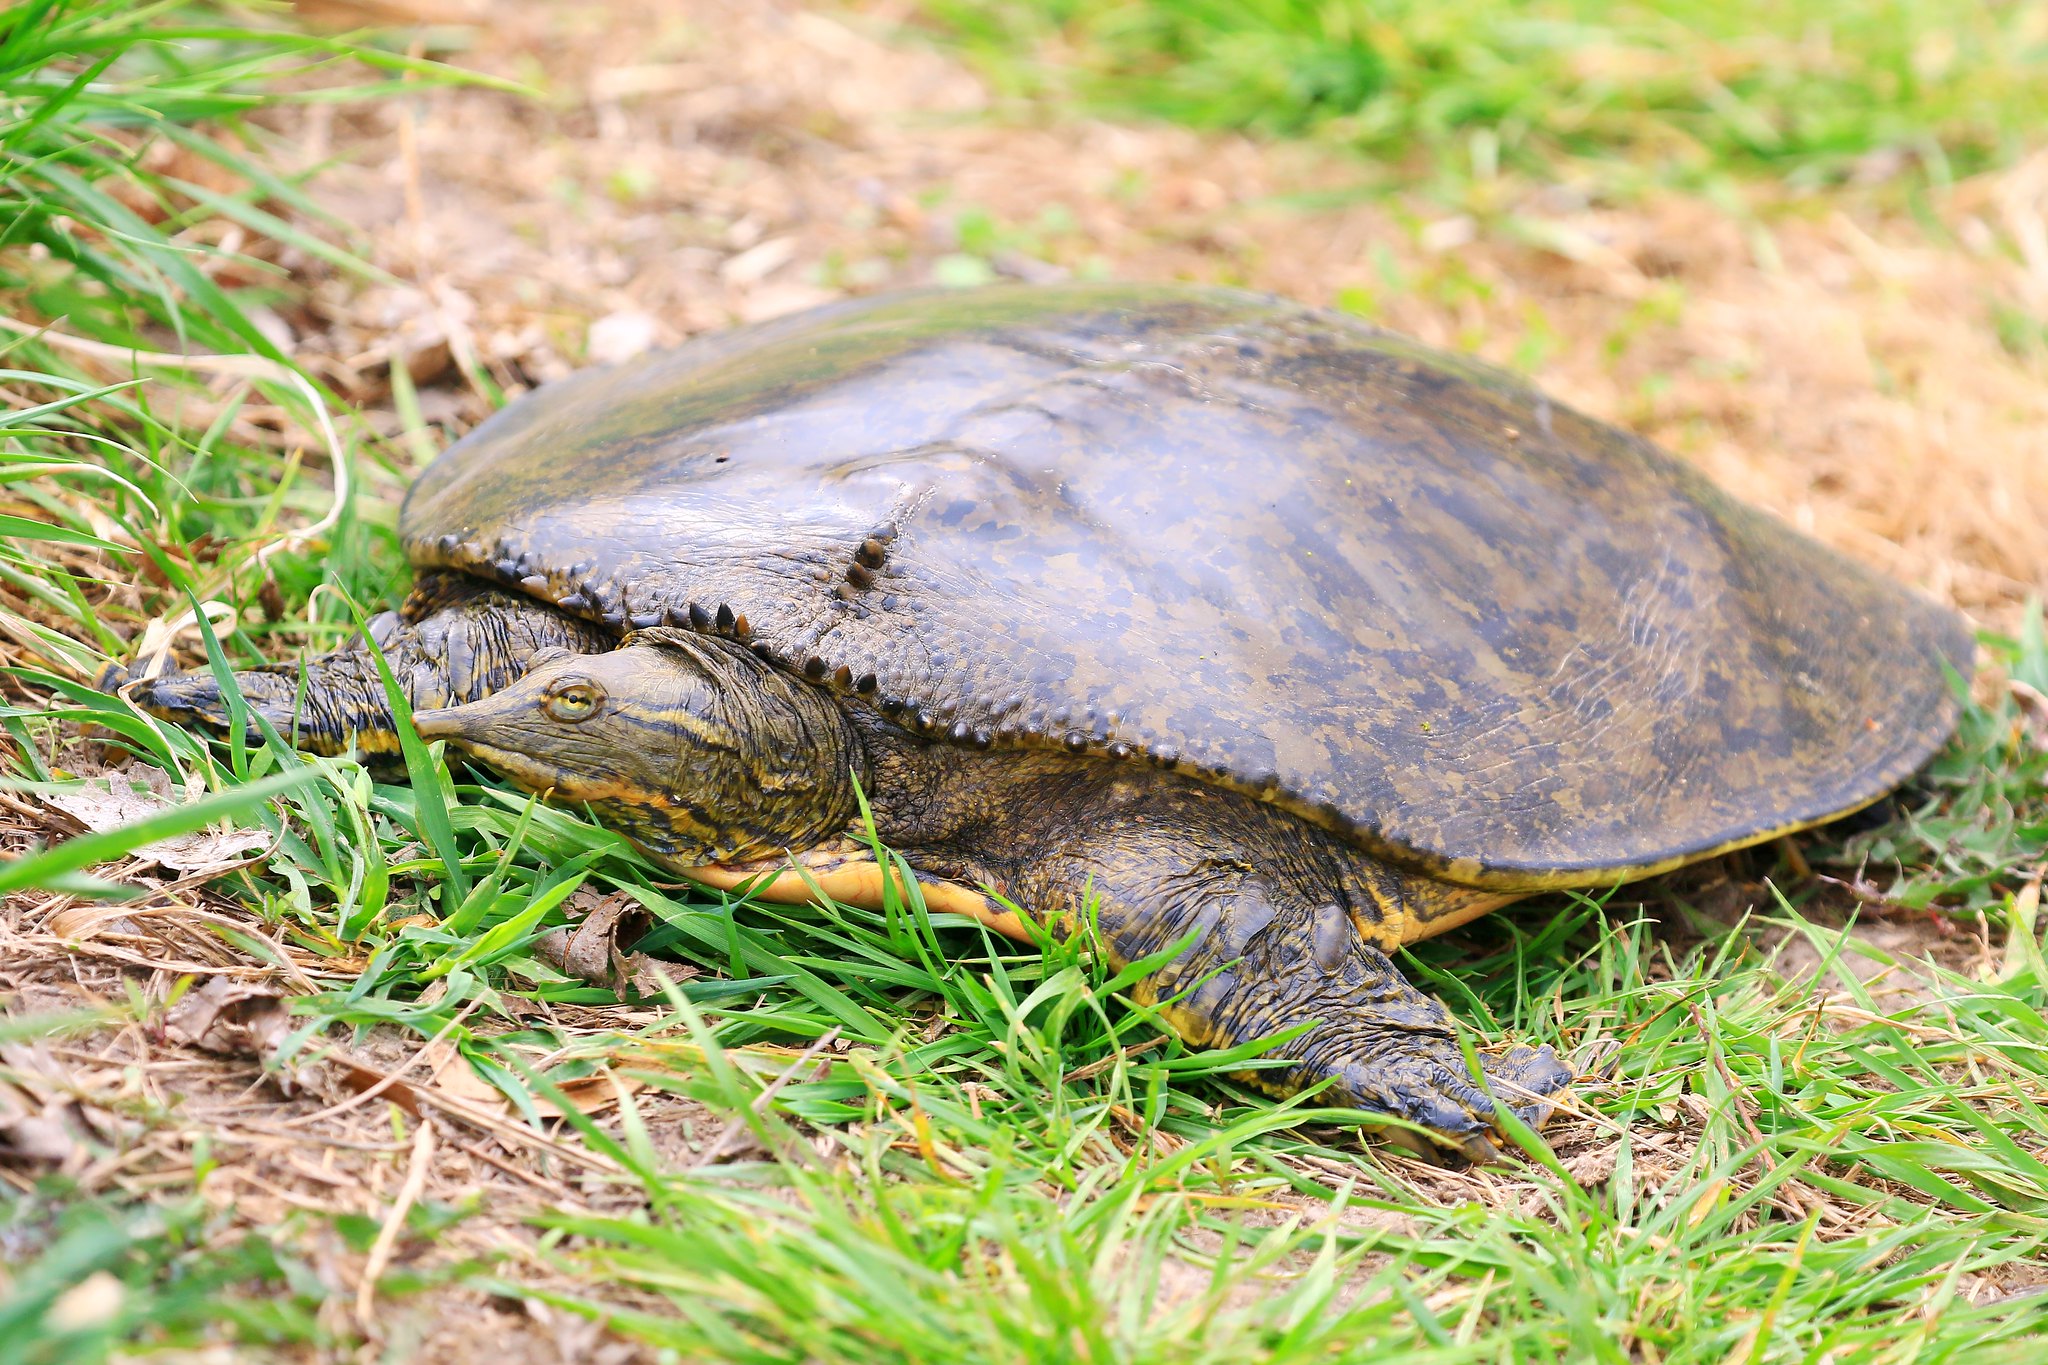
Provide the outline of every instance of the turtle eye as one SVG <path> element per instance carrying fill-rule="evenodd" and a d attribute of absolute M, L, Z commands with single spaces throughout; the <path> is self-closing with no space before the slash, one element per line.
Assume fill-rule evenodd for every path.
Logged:
<path fill-rule="evenodd" d="M 554 719 L 574 723 L 586 720 L 595 714 L 604 697 L 603 690 L 594 682 L 584 679 L 560 680 L 548 688 L 543 699 L 543 709 Z"/>

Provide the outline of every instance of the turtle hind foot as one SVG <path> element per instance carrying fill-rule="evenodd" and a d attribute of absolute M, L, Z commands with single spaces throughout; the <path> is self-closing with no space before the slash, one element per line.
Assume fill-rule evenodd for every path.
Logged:
<path fill-rule="evenodd" d="M 1498 1114 L 1503 1105 L 1530 1128 L 1541 1128 L 1574 1081 L 1574 1073 L 1548 1045 L 1478 1053 L 1483 1082 L 1475 1080 L 1441 1006 L 1416 992 L 1415 1001 L 1436 1017 L 1419 1027 L 1413 1018 L 1392 1022 L 1368 1012 L 1337 1019 L 1307 1035 L 1306 1063 L 1292 1074 L 1296 1084 L 1306 1086 L 1329 1078 L 1333 1083 L 1320 1099 L 1403 1120 L 1428 1134 L 1426 1142 L 1412 1127 L 1388 1127 L 1394 1143 L 1424 1157 L 1437 1158 L 1450 1151 L 1478 1165 L 1496 1162 L 1514 1146 L 1501 1129 Z"/>
<path fill-rule="evenodd" d="M 1548 1045 L 1479 1052 L 1480 1077 L 1474 1078 L 1450 1016 L 1441 1003 L 1413 987 L 1381 948 L 1354 940 L 1335 960 L 1317 966 L 1309 956 L 1274 956 L 1249 978 L 1271 980 L 1285 1006 L 1276 1010 L 1269 997 L 1250 996 L 1234 1032 L 1256 1036 L 1307 1016 L 1322 1021 L 1287 1047 L 1300 1063 L 1282 1074 L 1281 1089 L 1292 1091 L 1328 1083 L 1316 1102 L 1387 1115 L 1414 1127 L 1389 1127 L 1411 1151 L 1422 1145 L 1417 1129 L 1428 1135 L 1427 1155 L 1448 1149 L 1476 1162 L 1494 1161 L 1514 1146 L 1501 1130 L 1498 1115 L 1504 1105 L 1532 1129 L 1546 1122 L 1575 1075 Z"/>
<path fill-rule="evenodd" d="M 209 670 L 178 672 L 140 680 L 129 679 L 123 672 L 114 686 L 143 711 L 160 718 L 225 735 L 231 721 L 232 703 L 218 680 Z M 280 668 L 239 671 L 233 676 L 246 714 L 259 714 L 282 730 L 291 727 L 298 692 L 296 676 Z M 249 734 L 260 741 L 261 736 L 251 724 Z"/>

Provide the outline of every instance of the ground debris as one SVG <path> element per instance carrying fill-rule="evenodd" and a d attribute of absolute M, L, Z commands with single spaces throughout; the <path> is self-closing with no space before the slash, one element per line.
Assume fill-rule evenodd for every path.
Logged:
<path fill-rule="evenodd" d="M 294 1029 L 288 998 L 280 990 L 264 985 L 216 975 L 182 997 L 165 1018 L 164 1035 L 167 1042 L 196 1047 L 219 1055 L 257 1058 L 283 1094 L 289 1097 L 315 1083 L 306 1060 L 282 1065 L 283 1050 Z"/>
<path fill-rule="evenodd" d="M 2007 686 L 2018 708 L 2021 731 L 2028 743 L 2037 751 L 2048 752 L 2048 695 L 2019 679 L 2007 679 Z"/>
<path fill-rule="evenodd" d="M 693 965 L 659 961 L 647 954 L 628 952 L 626 948 L 644 938 L 652 926 L 652 917 L 624 892 L 604 895 L 580 888 L 565 901 L 565 911 L 576 918 L 570 925 L 550 931 L 534 943 L 534 954 L 570 976 L 614 990 L 627 999 L 654 999 L 663 995 L 665 984 L 687 981 L 701 974 Z"/>
<path fill-rule="evenodd" d="M 328 1054 L 340 1086 L 352 1094 L 382 1097 L 415 1116 L 432 1109 L 488 1125 L 519 1111 L 519 1101 L 480 1076 L 458 1049 L 439 1038 L 425 1045 L 404 1070 L 387 1070 L 369 1058 L 338 1050 Z M 562 1118 L 569 1108 L 586 1115 L 606 1111 L 645 1087 L 646 1081 L 607 1070 L 585 1075 L 541 1075 L 562 1101 L 539 1090 L 527 1097 L 536 1113 L 547 1118 Z M 409 1072 L 422 1070 L 425 1075 L 415 1078 Z"/>
<path fill-rule="evenodd" d="M 169 795 L 169 779 L 158 769 L 137 766 L 135 779 L 125 774 L 101 774 L 89 778 L 74 789 L 42 794 L 40 801 L 90 831 L 105 832 L 155 816 L 179 803 Z M 266 831 L 225 827 L 174 836 L 136 848 L 132 856 L 144 865 L 152 863 L 184 875 L 210 877 L 243 865 L 250 856 L 269 847 L 271 840 Z"/>
<path fill-rule="evenodd" d="M 118 1144 L 126 1130 L 114 1113 L 84 1099 L 92 1090 L 46 1048 L 37 1044 L 0 1043 L 0 1160 L 51 1169 L 74 1177 L 96 1156 Z"/>

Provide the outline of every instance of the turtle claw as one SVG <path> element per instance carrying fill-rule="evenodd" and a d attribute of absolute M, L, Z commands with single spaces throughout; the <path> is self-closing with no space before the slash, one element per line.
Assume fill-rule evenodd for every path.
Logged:
<path fill-rule="evenodd" d="M 1453 1036 L 1403 1033 L 1381 1040 L 1375 1054 L 1340 1066 L 1335 1093 L 1360 1108 L 1400 1118 L 1425 1131 L 1436 1149 L 1427 1155 L 1455 1152 L 1474 1164 L 1495 1164 L 1510 1147 L 1496 1120 L 1499 1105 L 1507 1105 L 1523 1123 L 1539 1129 L 1554 1112 L 1556 1099 L 1571 1085 L 1575 1075 L 1548 1046 L 1515 1048 L 1503 1054 L 1481 1056 L 1486 1088 L 1473 1083 Z M 1403 1142 L 1413 1151 L 1419 1144 Z"/>
<path fill-rule="evenodd" d="M 1482 1133 L 1467 1136 L 1455 1148 L 1470 1164 L 1482 1166 L 1500 1164 L 1502 1157 L 1502 1151 L 1491 1138 Z"/>
<path fill-rule="evenodd" d="M 1296 1043 L 1301 1065 L 1287 1075 L 1287 1085 L 1298 1088 L 1334 1078 L 1328 1099 L 1402 1120 L 1437 1145 L 1476 1161 L 1498 1160 L 1501 1147 L 1513 1147 L 1500 1132 L 1501 1105 L 1532 1127 L 1541 1127 L 1576 1077 L 1549 1046 L 1519 1046 L 1479 1056 L 1480 1076 L 1473 1076 L 1452 1020 L 1441 1003 L 1414 989 L 1379 947 L 1356 942 L 1334 970 L 1322 969 L 1314 984 L 1338 997 L 1319 1024 Z M 1285 982 L 1299 967 L 1270 965 L 1269 973 Z"/>

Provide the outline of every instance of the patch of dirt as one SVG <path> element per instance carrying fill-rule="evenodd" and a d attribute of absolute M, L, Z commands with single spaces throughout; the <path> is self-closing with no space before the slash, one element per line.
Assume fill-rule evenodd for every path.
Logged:
<path fill-rule="evenodd" d="M 149 853 L 105 873 L 149 888 L 140 900 L 88 909 L 65 896 L 19 893 L 0 901 L 0 1024 L 94 1015 L 140 1021 L 74 1029 L 33 1042 L 0 1042 L 0 1200 L 30 1195 L 39 1180 L 57 1175 L 81 1194 L 121 1204 L 195 1192 L 231 1237 L 275 1238 L 327 1291 L 319 1318 L 331 1338 L 377 1343 L 397 1358 L 492 1362 L 637 1361 L 653 1355 L 607 1338 L 597 1326 L 533 1303 L 503 1303 L 459 1286 L 389 1300 L 376 1286 L 394 1273 L 430 1277 L 466 1266 L 494 1266 L 526 1283 L 571 1289 L 536 1252 L 538 1232 L 527 1220 L 541 1211 L 623 1212 L 641 1206 L 641 1188 L 543 1105 L 540 1123 L 527 1123 L 443 1041 L 423 1043 L 389 1028 L 319 1034 L 284 1055 L 306 1018 L 289 1012 L 291 995 L 347 983 L 365 964 L 309 953 L 284 934 L 270 940 L 266 962 L 219 932 L 268 937 L 243 908 L 207 888 L 151 879 Z M 687 1098 L 600 1077 L 565 1082 L 565 1094 L 618 1137 L 617 1093 L 623 1089 L 664 1152 L 681 1166 L 702 1162 L 723 1122 Z M 645 1011 L 530 1007 L 536 1021 L 574 1039 L 651 1021 Z M 0 852 L 19 853 L 31 828 L 16 809 L 0 810 Z M 408 1226 L 407 1213 L 465 1215 L 431 1234 Z M 381 1231 L 368 1246 L 345 1237 L 338 1221 L 354 1217 Z"/>
<path fill-rule="evenodd" d="M 1920 968 L 1930 960 L 1972 975 L 1992 965 L 1989 946 L 1983 937 L 1958 931 L 1951 922 L 1925 914 L 1911 919 L 1859 921 L 1841 935 L 1840 944 L 1817 945 L 1811 937 L 1794 931 L 1776 930 L 1766 937 L 1765 946 L 1774 952 L 1774 969 L 1790 981 L 1820 976 L 1820 988 L 1834 993 L 1844 992 L 1852 981 L 1869 995 L 1878 1012 L 1893 1013 L 1926 1003 L 1941 991 Z"/>
<path fill-rule="evenodd" d="M 582 1291 L 535 1252 L 539 1231 L 526 1221 L 540 1212 L 623 1212 L 640 1206 L 637 1183 L 613 1179 L 607 1162 L 559 1124 L 530 1129 L 485 1105 L 407 1104 L 365 1092 L 359 1081 L 316 1085 L 285 1095 L 254 1058 L 228 1058 L 158 1040 L 145 1028 L 90 1032 L 34 1045 L 0 1044 L 0 1185 L 12 1196 L 27 1194 L 37 1177 L 61 1172 L 84 1194 L 124 1202 L 193 1191 L 226 1223 L 222 1237 L 276 1238 L 284 1254 L 308 1266 L 325 1293 L 319 1316 L 330 1337 L 379 1343 L 391 1358 L 505 1363 L 652 1360 L 652 1353 L 607 1337 L 599 1326 L 531 1301 L 505 1302 L 456 1284 L 389 1299 L 375 1285 L 395 1275 L 431 1278 L 481 1266 L 539 1288 Z M 71 991 L 0 972 L 0 1019 L 33 1017 L 107 1003 L 105 989 L 120 990 L 120 977 L 86 961 Z M 716 1132 L 701 1108 L 673 1096 L 641 1098 L 642 1116 L 657 1133 Z M 381 1057 L 393 1072 L 419 1051 L 419 1042 L 381 1033 L 348 1051 L 353 1058 Z M 369 1247 L 345 1236 L 335 1220 L 354 1215 L 384 1234 Z M 429 1233 L 404 1226 L 409 1211 L 464 1216 Z M 37 1146 L 24 1145 L 8 1101 L 41 1119 Z M 675 1152 L 687 1165 L 701 1148 L 678 1139 Z M 426 1086 L 400 1089 L 407 1100 Z"/>
<path fill-rule="evenodd" d="M 1711 937 L 1741 928 L 1755 950 L 1771 956 L 1773 970 L 1788 981 L 1805 980 L 1826 967 L 1821 989 L 1839 993 L 1853 980 L 1872 993 L 1872 1001 L 1882 1011 L 1904 1010 L 1925 1003 L 1940 993 L 1928 965 L 1968 978 L 1988 978 L 1999 970 L 1993 929 L 1980 919 L 1975 925 L 1948 912 L 1913 909 L 1889 900 L 1862 881 L 1813 874 L 1796 848 L 1790 849 L 1798 861 L 1783 871 L 1793 879 L 1781 887 L 1811 893 L 1800 898 L 1798 916 L 1813 928 L 1811 935 L 1784 921 L 1771 880 L 1781 843 L 1712 859 L 1639 885 L 1610 907 L 1619 913 L 1642 912 L 1674 957 L 1682 957 Z"/>

